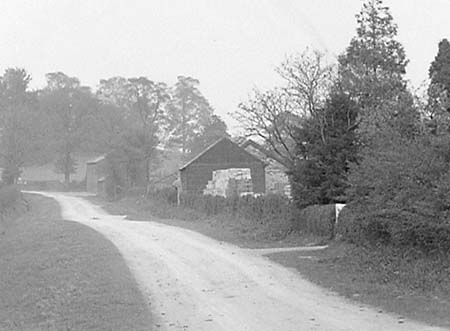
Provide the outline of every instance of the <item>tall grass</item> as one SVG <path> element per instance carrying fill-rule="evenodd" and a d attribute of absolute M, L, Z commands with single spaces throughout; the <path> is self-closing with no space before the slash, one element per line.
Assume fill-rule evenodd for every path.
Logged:
<path fill-rule="evenodd" d="M 4 234 L 7 226 L 7 221 L 13 214 L 22 209 L 25 209 L 25 205 L 24 200 L 20 191 L 16 186 L 1 186 L 0 189 L 0 234 Z"/>
<path fill-rule="evenodd" d="M 7 213 L 12 209 L 16 207 L 17 203 L 21 201 L 22 199 L 22 195 L 20 191 L 17 187 L 17 186 L 12 185 L 10 186 L 4 186 L 0 187 L 0 214 L 3 215 Z"/>

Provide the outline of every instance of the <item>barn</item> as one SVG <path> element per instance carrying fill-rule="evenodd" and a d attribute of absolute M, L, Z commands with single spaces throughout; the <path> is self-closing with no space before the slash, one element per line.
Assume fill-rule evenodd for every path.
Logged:
<path fill-rule="evenodd" d="M 289 178 L 287 174 L 289 168 L 286 162 L 272 152 L 252 140 L 247 140 L 239 145 L 251 154 L 264 161 L 267 165 L 265 169 L 266 185 L 266 193 L 282 194 L 291 197 L 291 187 Z"/>
<path fill-rule="evenodd" d="M 105 170 L 105 156 L 101 156 L 86 162 L 86 188 L 87 192 L 95 194 L 101 194 L 104 192 Z"/>
<path fill-rule="evenodd" d="M 179 169 L 180 189 L 181 192 L 196 193 L 202 193 L 211 179 L 213 171 L 225 169 L 240 168 L 248 168 L 250 170 L 254 193 L 265 193 L 265 163 L 255 156 L 251 154 L 228 138 L 222 138 L 220 139 Z"/>

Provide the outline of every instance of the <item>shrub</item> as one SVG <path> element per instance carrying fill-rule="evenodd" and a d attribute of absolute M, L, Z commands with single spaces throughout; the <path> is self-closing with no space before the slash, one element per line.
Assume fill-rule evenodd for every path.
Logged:
<path fill-rule="evenodd" d="M 446 254 L 450 247 L 450 224 L 448 220 L 450 215 L 450 173 L 448 169 L 448 164 L 450 160 L 450 136 L 441 136 L 437 137 L 427 136 L 416 137 L 413 141 L 394 137 L 393 140 L 364 151 L 361 163 L 353 166 L 349 177 L 350 189 L 346 192 L 352 203 L 345 208 L 342 212 L 338 226 L 338 232 L 344 239 L 361 245 L 370 244 L 382 244 L 405 249 L 419 249 L 425 253 L 438 252 Z"/>
<path fill-rule="evenodd" d="M 176 205 L 177 203 L 177 190 L 173 187 L 166 187 L 160 189 L 154 190 L 149 192 L 149 197 L 155 200 L 157 200 L 161 202 L 167 203 L 171 205 Z M 145 193 L 145 188 L 144 190 L 141 194 Z"/>
<path fill-rule="evenodd" d="M 295 225 L 297 230 L 303 230 L 316 235 L 332 238 L 334 237 L 335 229 L 335 204 L 330 204 L 328 205 L 315 205 L 309 206 L 297 212 L 297 219 Z"/>
<path fill-rule="evenodd" d="M 16 186 L 12 185 L 10 186 L 4 186 L 0 188 L 0 214 L 5 215 L 3 214 L 7 213 L 16 206 L 18 202 L 22 200 L 22 195 L 18 188 Z"/>
<path fill-rule="evenodd" d="M 220 196 L 201 195 L 191 194 L 181 194 L 180 198 L 180 202 L 182 206 L 200 211 L 210 216 L 225 214 L 233 218 L 242 219 L 246 219 L 260 223 L 264 223 L 271 222 L 275 220 L 291 220 L 293 205 L 288 199 L 283 196 L 271 194 L 264 196 L 245 196 L 241 197 L 237 196 L 225 198 Z"/>
<path fill-rule="evenodd" d="M 335 229 L 335 205 L 319 205 L 311 206 L 299 211 L 296 204 L 283 195 L 271 194 L 256 196 L 249 195 L 240 197 L 241 196 L 224 197 L 198 194 L 182 193 L 180 196 L 180 206 L 186 213 L 189 211 L 196 211 L 193 215 L 198 219 L 200 214 L 209 217 L 217 217 L 238 223 L 246 222 L 252 224 L 260 228 L 265 228 L 281 236 L 292 231 L 297 231 L 306 232 L 320 236 L 333 237 Z M 149 195 L 149 199 L 162 203 L 170 209 L 174 209 L 177 202 L 177 192 L 175 188 L 169 187 L 152 191 Z"/>
<path fill-rule="evenodd" d="M 450 248 L 450 221 L 443 221 L 433 220 L 426 216 L 394 208 L 368 211 L 363 210 L 354 205 L 351 205 L 344 208 L 340 215 L 337 227 L 337 233 L 346 240 L 359 245 L 376 245 L 381 244 L 399 248 L 409 249 L 410 248 L 416 249 L 428 254 L 433 253 L 449 254 Z"/>

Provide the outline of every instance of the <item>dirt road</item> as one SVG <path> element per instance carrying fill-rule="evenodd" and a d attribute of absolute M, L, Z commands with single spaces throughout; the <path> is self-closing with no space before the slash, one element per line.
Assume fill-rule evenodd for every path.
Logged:
<path fill-rule="evenodd" d="M 120 216 L 113 216 L 79 197 L 58 193 L 44 193 L 60 202 L 64 219 L 80 222 L 100 232 L 117 246 L 137 279 L 157 318 L 155 330 L 222 330 L 231 331 L 252 330 L 256 331 L 339 330 L 406 330 L 411 331 L 442 330 L 380 312 L 375 309 L 355 305 L 302 279 L 298 274 L 269 261 L 258 253 L 216 241 L 194 232 L 153 222 L 129 221 Z"/>

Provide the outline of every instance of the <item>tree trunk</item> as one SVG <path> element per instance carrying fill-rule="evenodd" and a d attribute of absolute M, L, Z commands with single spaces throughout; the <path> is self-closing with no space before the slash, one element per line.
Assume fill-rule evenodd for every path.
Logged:
<path fill-rule="evenodd" d="M 67 151 L 65 156 L 64 173 L 64 182 L 66 187 L 68 187 L 70 185 L 70 181 L 71 167 L 71 157 L 70 152 Z"/>
<path fill-rule="evenodd" d="M 150 192 L 150 173 L 149 175 L 150 168 L 150 164 L 149 166 L 150 161 L 148 157 L 145 160 L 145 170 L 146 188 L 146 197 L 148 197 Z"/>

